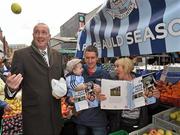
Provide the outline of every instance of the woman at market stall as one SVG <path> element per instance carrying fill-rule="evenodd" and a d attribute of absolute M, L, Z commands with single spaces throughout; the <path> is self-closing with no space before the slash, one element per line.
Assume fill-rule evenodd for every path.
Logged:
<path fill-rule="evenodd" d="M 138 129 L 143 127 L 148 124 L 148 111 L 147 106 L 142 106 L 144 107 L 137 108 L 130 110 L 118 110 L 108 111 L 109 125 L 109 131 L 112 132 L 119 130 L 126 130 L 127 132 L 131 132 Z M 116 77 L 118 77 L 114 79 L 121 80 L 125 80 L 130 81 L 134 79 L 135 78 L 135 74 L 131 71 L 134 69 L 134 65 L 132 60 L 128 58 L 121 58 L 115 61 L 115 69 Z M 105 100 L 106 98 L 106 96 L 102 94 L 99 96 L 100 100 Z"/>

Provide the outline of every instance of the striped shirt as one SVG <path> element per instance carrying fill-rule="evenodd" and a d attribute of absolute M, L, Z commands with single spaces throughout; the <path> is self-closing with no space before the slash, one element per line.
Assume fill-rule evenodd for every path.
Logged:
<path fill-rule="evenodd" d="M 67 76 L 66 78 L 67 90 L 68 88 L 67 96 L 73 96 L 73 93 L 76 91 L 74 90 L 77 86 L 78 85 L 84 83 L 84 79 L 83 76 L 80 76 L 72 74 L 72 75 Z"/>

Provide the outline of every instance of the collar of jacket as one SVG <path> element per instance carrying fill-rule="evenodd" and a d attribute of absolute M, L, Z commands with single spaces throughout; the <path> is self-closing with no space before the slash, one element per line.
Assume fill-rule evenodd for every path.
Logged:
<path fill-rule="evenodd" d="M 35 44 L 34 41 L 32 41 L 31 46 L 32 48 L 35 52 L 36 53 L 41 56 L 41 54 L 39 50 Z M 52 61 L 52 56 L 50 56 L 51 52 L 50 48 L 49 47 L 48 45 L 47 50 L 49 61 L 50 66 Z M 40 61 L 41 64 L 44 63 L 42 64 L 48 67 L 46 63 L 42 62 L 44 61 L 42 57 L 41 63 Z M 41 58 L 41 57 L 40 56 L 40 58 Z M 39 60 L 38 59 L 38 61 L 39 61 Z"/>
<path fill-rule="evenodd" d="M 31 44 L 31 45 L 34 50 L 41 55 L 40 51 L 39 50 L 35 44 L 33 40 Z M 47 46 L 47 50 L 48 56 L 49 58 L 49 46 Z"/>

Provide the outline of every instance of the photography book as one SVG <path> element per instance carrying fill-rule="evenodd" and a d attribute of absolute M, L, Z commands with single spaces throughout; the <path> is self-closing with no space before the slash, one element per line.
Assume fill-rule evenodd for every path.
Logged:
<path fill-rule="evenodd" d="M 102 88 L 102 93 L 105 94 L 105 95 L 107 99 L 103 101 L 101 101 L 101 109 L 110 109 L 115 110 L 128 109 L 132 109 L 143 106 L 155 103 L 156 102 L 156 98 L 153 95 L 153 90 L 155 90 L 155 86 L 154 85 L 156 81 L 155 81 L 153 73 L 152 73 L 142 76 L 136 78 L 131 81 L 118 80 L 114 80 L 102 79 L 102 85 L 101 90 Z"/>
<path fill-rule="evenodd" d="M 98 107 L 99 103 L 99 101 L 97 99 L 95 92 L 93 90 L 93 86 L 91 85 L 92 86 L 88 86 L 88 88 L 84 90 L 77 91 L 73 93 L 74 100 L 74 104 L 75 106 L 76 112 L 87 109 L 94 107 Z"/>

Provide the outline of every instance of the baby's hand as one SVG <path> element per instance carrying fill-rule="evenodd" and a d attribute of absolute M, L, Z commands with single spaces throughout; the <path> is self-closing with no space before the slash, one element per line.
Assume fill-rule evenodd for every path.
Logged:
<path fill-rule="evenodd" d="M 74 103 L 74 97 L 69 97 L 69 101 L 70 103 Z"/>

